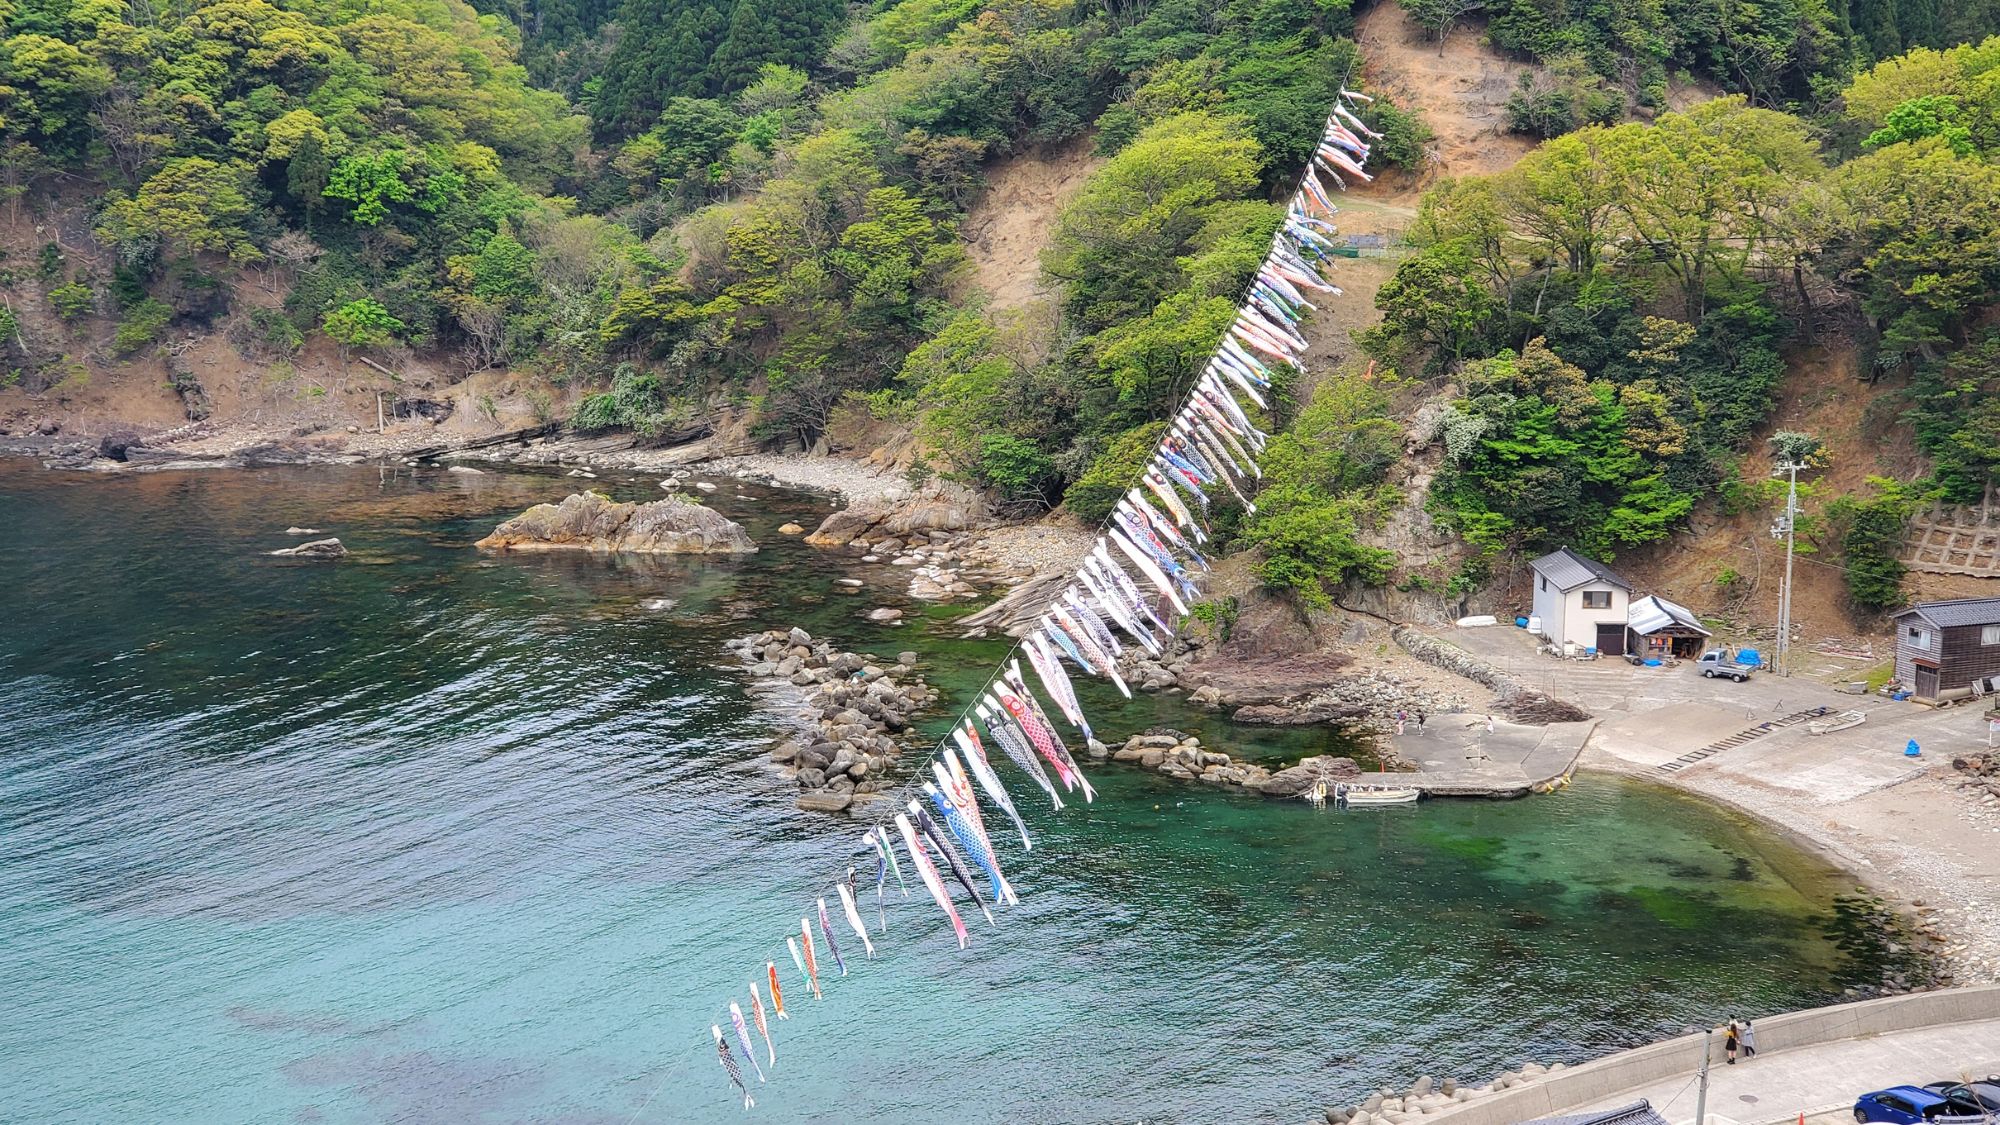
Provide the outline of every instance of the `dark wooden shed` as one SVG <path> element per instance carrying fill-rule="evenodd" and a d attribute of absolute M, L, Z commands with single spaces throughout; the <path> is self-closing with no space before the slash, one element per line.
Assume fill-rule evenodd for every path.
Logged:
<path fill-rule="evenodd" d="M 1895 676 L 1917 699 L 1932 702 L 1950 701 L 2000 690 L 2000 598 L 1979 598 L 1919 603 L 1895 615 Z"/>

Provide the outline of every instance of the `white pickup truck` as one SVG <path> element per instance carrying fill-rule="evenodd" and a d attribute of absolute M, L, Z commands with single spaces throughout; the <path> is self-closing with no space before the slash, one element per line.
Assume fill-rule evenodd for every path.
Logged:
<path fill-rule="evenodd" d="M 1711 649 L 1700 656 L 1695 664 L 1706 678 L 1725 677 L 1740 683 L 1746 681 L 1752 673 L 1760 670 L 1761 664 L 1753 662 L 1747 663 L 1740 661 L 1733 650 L 1723 649 Z"/>

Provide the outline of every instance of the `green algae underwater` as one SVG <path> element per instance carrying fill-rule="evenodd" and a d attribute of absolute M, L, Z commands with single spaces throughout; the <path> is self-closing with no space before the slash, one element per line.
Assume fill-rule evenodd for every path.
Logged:
<path fill-rule="evenodd" d="M 1344 813 L 1190 786 L 1110 763 L 1090 769 L 1101 799 L 1057 813 L 1014 786 L 1037 846 L 1000 845 L 1023 904 L 972 926 L 963 954 L 919 886 L 907 900 L 890 884 L 876 959 L 845 943 L 846 977 L 821 950 L 825 1001 L 813 1001 L 783 947 L 804 913 L 861 851 L 858 822 L 801 812 L 763 755 L 780 722 L 747 696 L 720 643 L 762 628 L 799 625 L 862 652 L 918 651 L 922 669 L 960 705 L 1008 645 L 955 639 L 897 593 L 898 573 L 813 551 L 775 529 L 828 511 L 826 497 L 726 482 L 707 502 L 744 524 L 765 550 L 732 560 L 483 554 L 469 545 L 501 518 L 577 487 L 555 475 L 325 467 L 99 477 L 50 474 L 0 463 L 0 851 L 0 1074 L 13 1114 L 30 1121 L 733 1121 L 743 1116 L 707 1030 L 775 960 L 791 1019 L 772 1023 L 777 1057 L 753 1115 L 799 1121 L 1306 1121 L 1328 1104 L 1427 1073 L 1483 1080 L 1528 1058 L 1573 1061 L 1706 1022 L 1812 1004 L 1837 990 L 1840 970 L 1818 923 L 1850 881 L 1758 826 L 1657 787 L 1587 775 L 1561 794 L 1511 803 L 1445 802 Z M 1261 761 L 1343 747 L 1336 735 L 1237 728 L 1159 697 L 1094 713 L 1111 736 L 1164 722 Z M 272 559 L 292 524 L 338 534 L 356 554 L 335 564 Z M 612 471 L 590 485 L 628 499 L 658 496 L 654 481 Z M 876 626 L 861 615 L 884 603 L 911 608 L 912 625 Z M 868 864 L 861 913 L 877 918 Z"/>

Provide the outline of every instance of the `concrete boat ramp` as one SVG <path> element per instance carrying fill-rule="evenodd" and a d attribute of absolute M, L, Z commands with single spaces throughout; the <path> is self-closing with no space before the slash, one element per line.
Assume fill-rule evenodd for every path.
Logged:
<path fill-rule="evenodd" d="M 1575 768 L 1597 720 L 1529 726 L 1494 720 L 1489 732 L 1487 716 L 1461 713 L 1429 717 L 1420 735 L 1413 720 L 1405 725 L 1405 734 L 1388 739 L 1399 755 L 1418 765 L 1418 771 L 1363 775 L 1362 783 L 1406 785 L 1420 790 L 1426 797 L 1513 798 L 1546 791 L 1564 782 Z"/>

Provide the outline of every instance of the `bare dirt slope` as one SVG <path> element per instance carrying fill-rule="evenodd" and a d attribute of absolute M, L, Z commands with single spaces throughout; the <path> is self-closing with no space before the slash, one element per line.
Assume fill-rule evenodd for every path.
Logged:
<path fill-rule="evenodd" d="M 1531 138 L 1508 132 L 1505 107 L 1521 76 L 1533 68 L 1508 60 L 1485 44 L 1478 26 L 1462 26 L 1447 37 L 1442 48 L 1410 20 L 1399 3 L 1385 1 L 1373 5 L 1357 22 L 1356 36 L 1364 57 L 1364 76 L 1371 90 L 1385 90 L 1401 107 L 1421 109 L 1436 138 L 1431 147 L 1436 172 L 1448 176 L 1494 173 L 1508 169 L 1534 146 Z M 1403 187 L 1413 194 L 1417 183 L 1406 183 Z"/>
<path fill-rule="evenodd" d="M 273 440 L 308 437 L 316 448 L 360 452 L 399 448 L 532 426 L 548 411 L 566 412 L 567 403 L 537 398 L 528 379 L 503 371 L 484 371 L 464 380 L 450 357 L 423 357 L 401 348 L 368 349 L 365 355 L 395 373 L 394 378 L 316 336 L 291 356 L 249 346 L 249 318 L 258 311 L 282 307 L 289 285 L 281 274 L 208 262 L 227 294 L 225 306 L 209 323 L 175 323 L 154 342 L 121 357 L 114 346 L 119 314 L 108 298 L 70 323 L 57 317 L 47 291 L 67 279 L 111 276 L 114 262 L 90 229 L 91 200 L 85 192 L 71 191 L 43 196 L 0 217 L 0 256 L 17 263 L 40 262 L 47 246 L 59 268 L 49 275 L 22 267 L 0 276 L 0 296 L 19 319 L 26 360 L 19 375 L 0 369 L 0 436 L 54 426 L 67 440 L 130 430 L 149 437 L 172 431 L 172 448 L 189 453 L 218 453 Z M 190 427 L 189 406 L 169 383 L 169 359 L 197 380 L 210 414 L 200 427 Z M 375 435 L 377 392 L 384 396 L 386 433 Z M 392 405 L 399 399 L 423 408 L 398 420 Z"/>
<path fill-rule="evenodd" d="M 1041 281 L 1040 257 L 1059 213 L 1104 159 L 1091 154 L 1095 136 L 1085 135 L 1058 146 L 1030 150 L 995 163 L 987 169 L 988 188 L 972 206 L 961 226 L 961 235 L 973 265 L 975 282 L 990 296 L 990 310 L 997 313 L 1029 305 L 1047 296 Z"/>
<path fill-rule="evenodd" d="M 1855 648 L 1883 630 L 1879 618 L 1854 613 L 1848 603 L 1836 542 L 1818 542 L 1814 520 L 1835 497 L 1867 493 L 1869 476 L 1909 480 L 1926 470 L 1895 402 L 1901 387 L 1887 379 L 1871 385 L 1861 379 L 1861 357 L 1850 343 L 1834 341 L 1798 349 L 1789 355 L 1776 409 L 1743 458 L 1742 475 L 1749 480 L 1769 479 L 1772 463 L 1765 438 L 1779 430 L 1801 430 L 1820 436 L 1827 449 L 1827 466 L 1801 476 L 1801 495 L 1808 533 L 1794 567 L 1793 616 L 1803 645 L 1831 642 Z M 1782 498 L 1761 509 L 1727 517 L 1711 499 L 1700 508 L 1689 525 L 1665 544 L 1617 561 L 1619 568 L 1638 584 L 1757 634 L 1774 626 L 1783 558 L 1782 546 L 1768 532 Z M 2000 582 L 1912 573 L 1906 587 L 1915 598 L 1993 595 Z M 1716 578 L 1730 569 L 1742 577 L 1725 588 Z"/>

